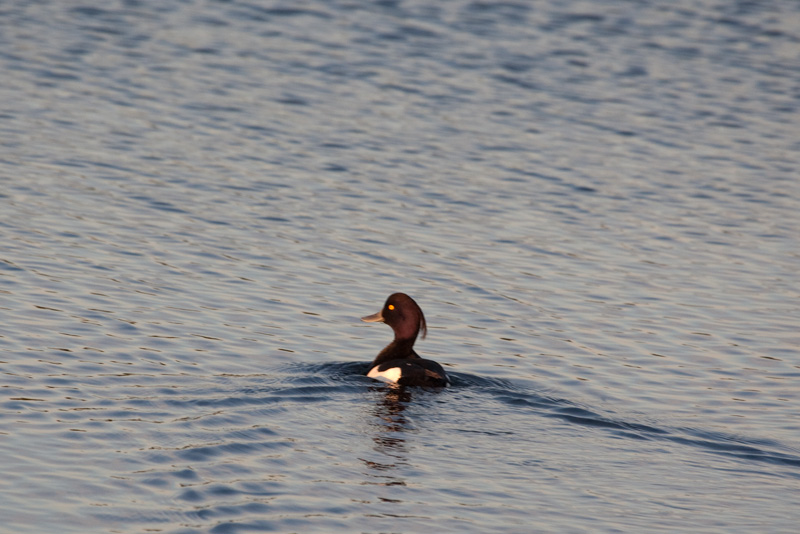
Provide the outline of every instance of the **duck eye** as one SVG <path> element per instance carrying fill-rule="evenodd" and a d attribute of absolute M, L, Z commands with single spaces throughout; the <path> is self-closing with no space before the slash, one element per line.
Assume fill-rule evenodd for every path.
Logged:
<path fill-rule="evenodd" d="M 390 310 L 391 311 L 395 309 L 395 306 L 393 304 L 389 304 L 387 307 L 389 311 Z"/>

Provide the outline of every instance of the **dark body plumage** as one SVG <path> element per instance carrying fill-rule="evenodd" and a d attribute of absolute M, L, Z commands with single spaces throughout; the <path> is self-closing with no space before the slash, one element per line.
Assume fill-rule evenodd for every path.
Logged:
<path fill-rule="evenodd" d="M 367 376 L 386 382 L 409 386 L 426 386 L 441 387 L 449 384 L 449 380 L 442 366 L 434 361 L 421 358 L 413 349 L 417 337 L 421 330 L 423 339 L 427 331 L 425 319 L 420 308 L 412 298 L 400 292 L 390 295 L 383 307 L 378 313 L 362 318 L 365 322 L 384 322 L 393 328 L 395 339 L 379 353 L 371 365 Z"/>

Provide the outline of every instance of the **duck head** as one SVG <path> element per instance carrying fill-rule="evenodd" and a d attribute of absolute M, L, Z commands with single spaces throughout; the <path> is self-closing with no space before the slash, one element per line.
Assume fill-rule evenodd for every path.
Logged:
<path fill-rule="evenodd" d="M 360 319 L 366 322 L 383 322 L 392 327 L 396 340 L 415 339 L 421 330 L 423 340 L 427 332 L 425 319 L 420 306 L 410 297 L 403 293 L 394 293 L 388 297 L 382 309 L 376 313 Z"/>

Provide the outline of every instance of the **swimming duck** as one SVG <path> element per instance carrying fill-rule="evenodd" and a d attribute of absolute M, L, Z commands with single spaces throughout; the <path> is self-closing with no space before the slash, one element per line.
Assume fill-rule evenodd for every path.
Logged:
<path fill-rule="evenodd" d="M 364 322 L 384 322 L 394 330 L 394 340 L 379 353 L 370 367 L 367 376 L 384 382 L 408 386 L 427 386 L 442 387 L 449 384 L 449 380 L 442 366 L 434 361 L 421 358 L 412 348 L 419 333 L 425 338 L 427 331 L 425 319 L 420 307 L 412 298 L 403 293 L 394 293 L 388 297 L 383 307 L 379 312 L 362 318 Z"/>

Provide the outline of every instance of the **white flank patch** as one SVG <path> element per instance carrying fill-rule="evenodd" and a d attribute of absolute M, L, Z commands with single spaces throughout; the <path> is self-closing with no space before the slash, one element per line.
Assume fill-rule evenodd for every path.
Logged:
<path fill-rule="evenodd" d="M 374 379 L 389 383 L 397 383 L 397 382 L 401 376 L 401 369 L 398 367 L 394 367 L 381 372 L 377 370 L 379 368 L 376 366 L 369 371 L 367 376 Z"/>

